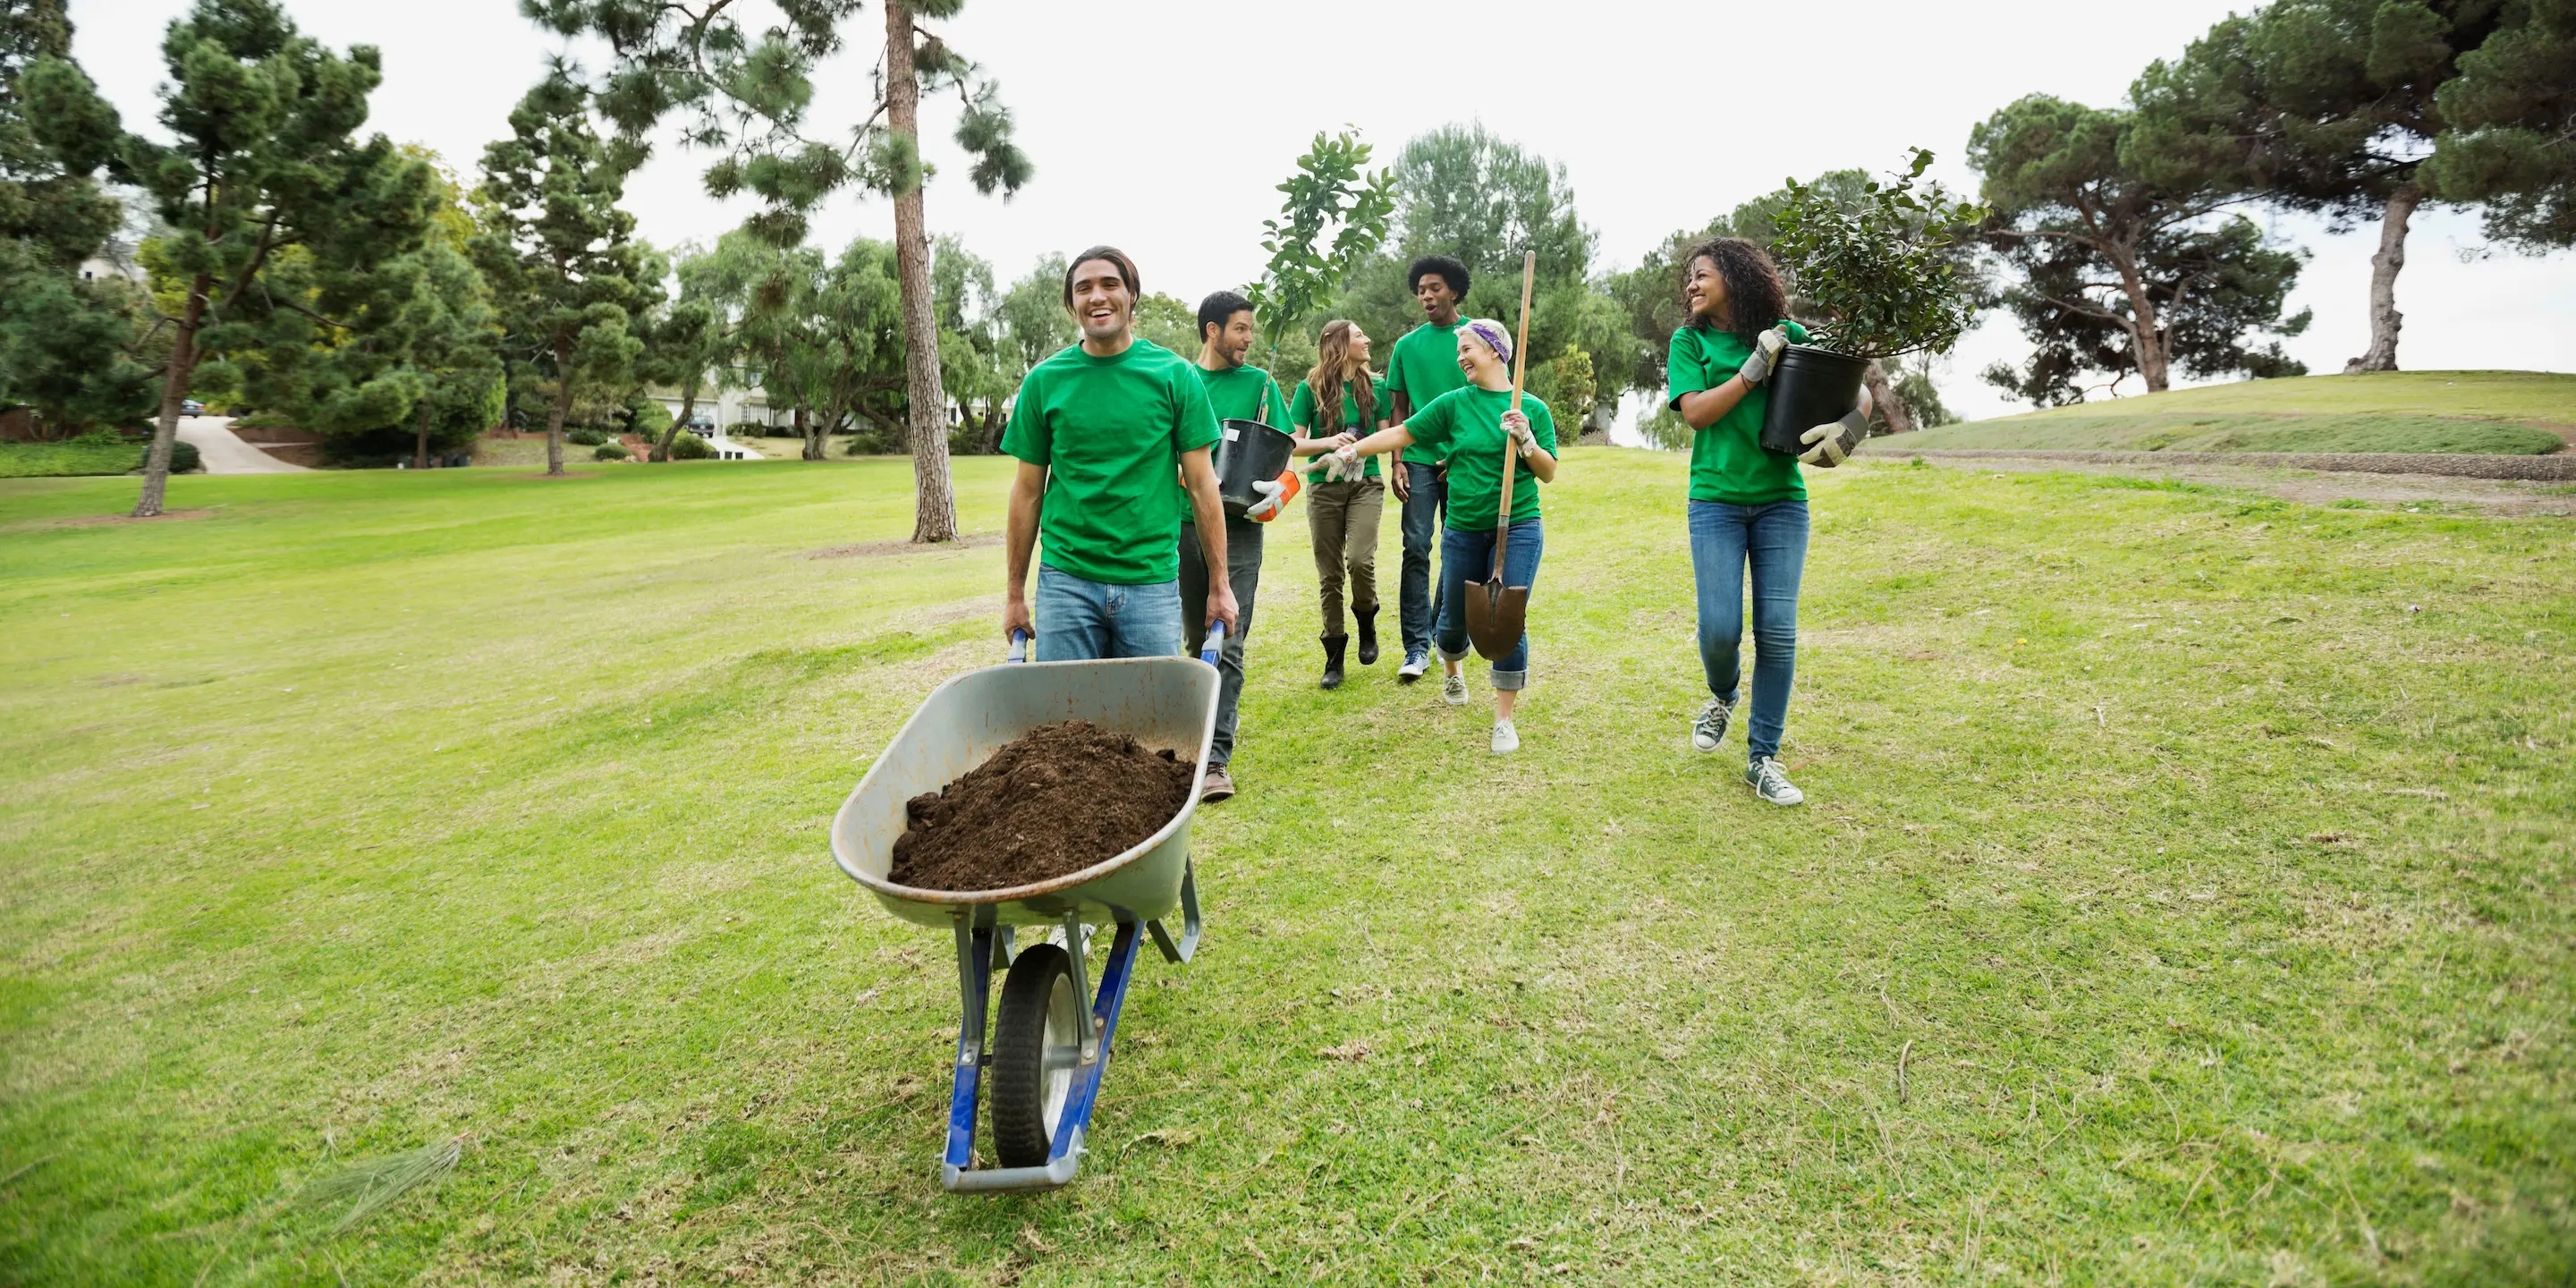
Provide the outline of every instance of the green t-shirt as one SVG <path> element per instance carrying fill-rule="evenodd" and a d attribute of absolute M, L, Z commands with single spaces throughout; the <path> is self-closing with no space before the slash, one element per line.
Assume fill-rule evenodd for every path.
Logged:
<path fill-rule="evenodd" d="M 1466 386 L 1435 398 L 1428 406 L 1417 409 L 1404 423 L 1417 444 L 1429 446 L 1447 465 L 1446 527 L 1463 531 L 1489 530 L 1495 526 L 1500 498 L 1506 436 L 1500 417 L 1510 407 L 1511 392 Z M 1511 518 L 1516 522 L 1540 517 L 1539 483 L 1527 461 L 1516 457 Z M 1539 445 L 1553 455 L 1557 445 L 1552 413 L 1544 402 L 1524 393 L 1521 405 Z"/>
<path fill-rule="evenodd" d="M 1221 422 L 1230 419 L 1249 420 L 1280 427 L 1287 413 L 1288 401 L 1267 371 L 1247 364 L 1223 371 L 1210 370 L 1194 361 L 1191 365 L 1196 370 L 1206 390 L 1214 416 Z M 1187 483 L 1176 471 L 1175 481 L 1183 496 L 1180 521 L 1186 525 L 1195 522 L 1187 497 Z"/>
<path fill-rule="evenodd" d="M 1386 382 L 1382 376 L 1371 380 L 1376 413 L 1365 422 L 1350 388 L 1345 387 L 1341 396 L 1342 411 L 1341 430 L 1348 430 L 1364 437 L 1375 430 L 1374 421 L 1387 416 L 1389 404 Z M 1320 407 L 1310 383 L 1299 381 L 1289 411 L 1290 424 L 1306 437 L 1316 437 L 1320 431 L 1316 424 Z M 1365 478 L 1378 478 L 1381 473 L 1379 456 L 1365 457 Z M 1319 484 L 1326 481 L 1325 468 L 1320 464 L 1308 470 L 1305 477 L 1309 483 Z"/>
<path fill-rule="evenodd" d="M 1425 322 L 1399 338 L 1391 348 L 1386 383 L 1389 394 L 1403 393 L 1413 411 L 1418 413 L 1442 394 L 1468 386 L 1467 378 L 1457 365 L 1456 332 L 1466 319 L 1462 314 L 1457 322 L 1445 327 Z M 1401 453 L 1404 461 L 1437 465 L 1441 458 L 1419 442 Z"/>
<path fill-rule="evenodd" d="M 1182 454 L 1214 445 L 1220 433 L 1206 390 L 1192 363 L 1149 341 L 1138 339 L 1114 358 L 1093 357 L 1076 344 L 1048 357 L 1029 372 L 1020 389 L 1003 442 L 1004 453 L 1051 470 L 1041 518 L 1042 564 L 1089 581 L 1115 585 L 1147 585 L 1176 580 L 1182 492 L 1171 485 Z"/>
<path fill-rule="evenodd" d="M 1211 370 L 1192 362 L 1206 390 L 1213 414 L 1218 420 L 1243 419 L 1282 427 L 1290 406 L 1287 397 L 1267 371 L 1247 364 L 1223 371 Z"/>
<path fill-rule="evenodd" d="M 1716 422 L 1694 432 L 1688 499 L 1751 505 L 1807 498 L 1796 457 L 1764 450 L 1759 441 L 1770 389 L 1767 382 L 1753 387 L 1735 407 Z M 1731 332 L 1683 328 L 1674 333 L 1668 353 L 1668 407 L 1676 408 L 1682 395 L 1716 388 L 1735 376 L 1752 350 Z M 1804 343 L 1809 334 L 1796 322 L 1784 322 L 1791 341 Z"/>

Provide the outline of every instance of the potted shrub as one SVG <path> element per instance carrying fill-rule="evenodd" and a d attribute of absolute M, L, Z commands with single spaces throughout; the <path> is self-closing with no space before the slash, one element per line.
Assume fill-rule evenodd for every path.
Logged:
<path fill-rule="evenodd" d="M 1892 185 L 1868 184 L 1857 203 L 1840 203 L 1811 186 L 1788 181 L 1789 199 L 1776 216 L 1773 250 L 1806 305 L 1810 343 L 1789 346 L 1775 367 L 1761 441 L 1768 450 L 1796 454 L 1807 429 L 1841 419 L 1858 404 L 1860 386 L 1871 361 L 1950 349 L 1973 319 L 1973 305 L 1955 274 L 1957 243 L 1985 217 L 1984 209 L 1968 201 L 1949 201 L 1937 186 L 1916 187 L 1934 154 L 1916 147 L 1910 169 Z"/>

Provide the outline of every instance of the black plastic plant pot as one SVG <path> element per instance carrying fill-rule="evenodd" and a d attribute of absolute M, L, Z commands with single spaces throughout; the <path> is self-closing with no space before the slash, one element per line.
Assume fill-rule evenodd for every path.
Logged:
<path fill-rule="evenodd" d="M 1794 456 L 1807 449 L 1800 439 L 1810 428 L 1840 420 L 1857 406 L 1869 360 L 1806 345 L 1791 345 L 1780 354 L 1769 380 L 1769 398 L 1760 437 L 1763 449 Z"/>
<path fill-rule="evenodd" d="M 1230 517 L 1241 517 L 1248 508 L 1263 499 L 1253 484 L 1276 480 L 1290 462 L 1293 444 L 1290 434 L 1255 421 L 1230 419 L 1221 422 L 1221 438 L 1214 451 L 1214 465 L 1224 512 Z"/>

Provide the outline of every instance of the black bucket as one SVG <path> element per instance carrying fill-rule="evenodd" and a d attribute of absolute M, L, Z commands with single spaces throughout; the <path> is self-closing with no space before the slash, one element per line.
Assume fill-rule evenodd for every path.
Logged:
<path fill-rule="evenodd" d="M 1781 354 L 1768 381 L 1769 398 L 1760 438 L 1763 449 L 1794 456 L 1808 449 L 1800 437 L 1815 426 L 1838 421 L 1857 407 L 1869 360 L 1809 346 L 1792 344 Z"/>
<path fill-rule="evenodd" d="M 1249 507 L 1263 500 L 1262 494 L 1254 490 L 1254 483 L 1276 480 L 1289 466 L 1293 444 L 1290 434 L 1256 421 L 1228 419 L 1221 422 L 1221 438 L 1215 449 L 1213 465 L 1225 514 L 1240 518 Z"/>

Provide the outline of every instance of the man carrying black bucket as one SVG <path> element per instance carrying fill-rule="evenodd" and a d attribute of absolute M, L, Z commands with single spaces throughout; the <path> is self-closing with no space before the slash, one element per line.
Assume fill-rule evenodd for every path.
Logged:
<path fill-rule="evenodd" d="M 1391 348 L 1387 371 L 1389 403 L 1382 425 L 1399 424 L 1437 397 L 1467 384 L 1456 360 L 1459 304 L 1471 284 L 1468 268 L 1454 257 L 1435 255 L 1415 259 L 1407 269 L 1408 284 L 1426 314 L 1426 322 L 1401 336 Z M 1398 673 L 1399 683 L 1412 683 L 1428 671 L 1433 630 L 1439 618 L 1440 602 L 1432 577 L 1432 554 L 1441 539 L 1445 492 L 1442 462 L 1428 445 L 1407 446 L 1389 477 L 1400 505 L 1403 548 L 1399 590 L 1399 618 L 1405 659 Z"/>
<path fill-rule="evenodd" d="M 1245 679 L 1244 657 L 1253 618 L 1264 545 L 1262 524 L 1276 515 L 1284 489 L 1276 482 L 1256 484 L 1268 497 L 1240 518 L 1227 516 L 1223 543 L 1228 581 L 1237 600 L 1237 619 L 1220 656 L 1220 701 L 1207 770 L 1202 779 L 1201 800 L 1213 802 L 1231 797 L 1236 790 L 1227 768 L 1235 740 L 1239 696 Z M 1201 302 L 1197 317 L 1202 342 L 1195 368 L 1216 418 L 1277 424 L 1284 419 L 1286 402 L 1269 372 L 1245 364 L 1257 332 L 1253 309 L 1246 297 L 1231 291 L 1218 291 Z M 1203 619 L 1209 587 L 1208 567 L 1192 515 L 1184 511 L 1178 543 L 1179 579 L 1185 621 Z"/>
<path fill-rule="evenodd" d="M 1184 635 L 1220 621 L 1233 630 L 1238 610 L 1227 576 L 1226 532 L 1210 456 L 1220 432 L 1203 384 L 1185 359 L 1133 334 L 1133 312 L 1141 284 L 1134 262 L 1118 249 L 1099 245 L 1072 258 L 1062 297 L 1081 330 L 1082 340 L 1041 361 L 1022 382 L 1002 450 L 1020 461 L 1008 505 L 1005 635 L 1033 629 L 1041 661 L 1186 655 L 1197 643 Z M 1183 619 L 1176 543 L 1185 504 L 1194 515 L 1211 581 L 1202 617 Z M 1034 615 L 1027 593 L 1031 554 L 1043 530 Z M 1171 485 L 1176 464 L 1184 486 Z"/>

